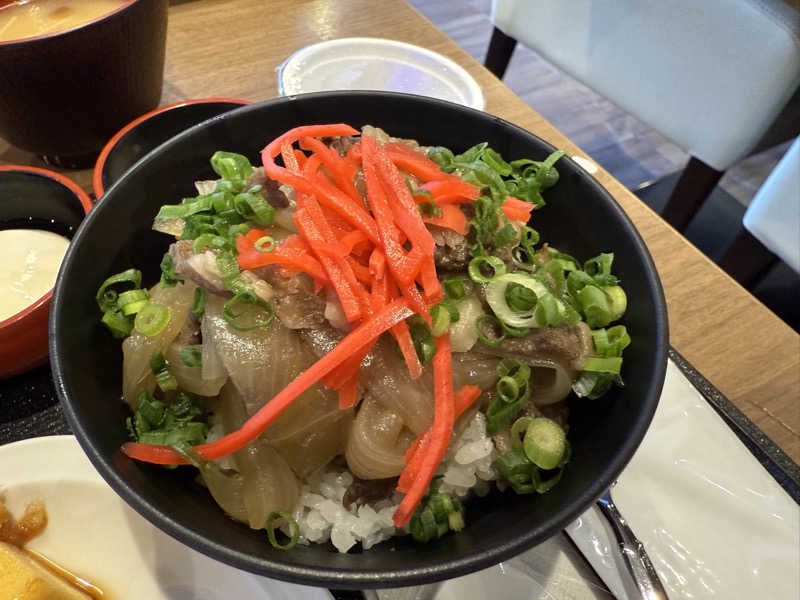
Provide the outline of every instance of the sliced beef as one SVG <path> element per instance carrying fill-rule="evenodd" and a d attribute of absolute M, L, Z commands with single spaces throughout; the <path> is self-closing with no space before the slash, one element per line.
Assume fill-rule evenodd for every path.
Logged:
<path fill-rule="evenodd" d="M 227 292 L 216 263 L 216 255 L 209 250 L 195 255 L 193 248 L 193 242 L 189 240 L 180 240 L 170 245 L 169 252 L 172 258 L 175 271 L 181 278 L 190 280 L 207 291 L 218 294 Z"/>
<path fill-rule="evenodd" d="M 359 136 L 336 136 L 338 137 L 327 138 L 323 138 L 323 142 L 327 144 L 339 154 L 340 156 L 345 157 L 349 149 L 359 141 Z"/>
<path fill-rule="evenodd" d="M 317 328 L 313 329 L 305 329 L 300 332 L 301 337 L 310 350 L 318 359 L 333 350 L 343 338 L 345 334 L 341 331 L 331 326 L 327 322 Z"/>
<path fill-rule="evenodd" d="M 368 480 L 364 480 L 354 477 L 354 481 L 350 485 L 346 491 L 343 498 L 343 505 L 349 511 L 354 503 L 357 506 L 377 502 L 391 496 L 397 483 L 397 477 L 391 478 Z"/>
<path fill-rule="evenodd" d="M 474 350 L 479 353 L 497 356 L 526 356 L 536 358 L 551 358 L 559 360 L 574 370 L 581 370 L 584 358 L 592 354 L 593 350 L 590 331 L 584 322 L 572 327 L 567 326 L 534 328 L 526 335 L 519 337 L 508 337 L 502 342 L 494 346 L 488 345 L 480 341 L 475 345 Z"/>
<path fill-rule="evenodd" d="M 181 278 L 189 280 L 211 293 L 230 296 L 231 292 L 224 285 L 216 260 L 216 254 L 209 250 L 196 254 L 193 250 L 193 242 L 189 240 L 180 240 L 170 245 L 169 252 L 172 257 L 175 271 Z M 273 290 L 269 284 L 252 271 L 242 271 L 242 277 L 252 288 L 255 294 L 265 301 L 270 301 L 273 296 Z"/>
<path fill-rule="evenodd" d="M 187 346 L 200 344 L 202 339 L 201 332 L 201 323 L 199 318 L 193 313 L 190 310 L 187 314 L 185 323 L 183 327 L 176 338 L 173 343 L 179 346 Z"/>
<path fill-rule="evenodd" d="M 302 272 L 288 277 L 283 277 L 273 265 L 254 269 L 253 273 L 268 283 L 271 287 L 274 294 L 271 303 L 277 316 L 284 325 L 291 329 L 298 329 L 317 328 L 326 322 L 324 314 L 326 301 L 323 297 L 314 293 L 314 284 L 312 278 Z"/>
<path fill-rule="evenodd" d="M 266 176 L 263 167 L 259 167 L 254 169 L 246 184 L 245 190 L 257 185 L 262 185 L 260 193 L 275 209 L 288 208 L 290 203 L 286 195 L 280 188 L 280 184 Z"/>
<path fill-rule="evenodd" d="M 434 260 L 438 269 L 449 271 L 464 270 L 467 266 L 470 259 L 468 248 L 468 243 L 466 237 L 450 229 L 433 226 L 428 226 L 436 245 L 434 256 Z"/>

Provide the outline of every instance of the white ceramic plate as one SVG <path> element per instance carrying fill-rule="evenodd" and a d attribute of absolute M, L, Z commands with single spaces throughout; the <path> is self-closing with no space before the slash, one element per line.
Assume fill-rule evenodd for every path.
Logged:
<path fill-rule="evenodd" d="M 14 516 L 20 516 L 29 500 L 44 499 L 49 521 L 44 533 L 29 542 L 28 546 L 96 584 L 115 600 L 210 600 L 258 598 L 266 600 L 332 600 L 328 590 L 290 584 L 253 575 L 216 561 L 189 548 L 158 530 L 127 506 L 99 476 L 82 451 L 73 436 L 54 436 L 29 439 L 0 447 L 0 488 L 5 494 L 6 503 Z"/>
<path fill-rule="evenodd" d="M 379 90 L 411 93 L 446 100 L 482 110 L 485 106 L 485 100 L 480 87 L 468 72 L 448 58 L 422 47 L 396 41 L 373 38 L 342 38 L 319 43 L 302 48 L 290 56 L 278 69 L 279 93 L 284 95 L 333 90 Z"/>

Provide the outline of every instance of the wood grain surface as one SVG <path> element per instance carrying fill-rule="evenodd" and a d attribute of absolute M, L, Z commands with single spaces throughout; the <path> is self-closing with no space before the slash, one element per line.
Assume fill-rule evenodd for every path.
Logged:
<path fill-rule="evenodd" d="M 526 129 L 568 152 L 587 156 L 569 140 L 403 0 L 190 0 L 171 3 L 162 104 L 188 98 L 227 96 L 259 101 L 277 95 L 275 68 L 295 50 L 314 42 L 349 36 L 381 37 L 417 44 L 450 57 L 469 71 L 483 88 L 487 101 L 486 110 Z M 800 337 L 750 294 L 744 290 L 605 171 L 600 169 L 596 175 L 635 223 L 653 255 L 665 291 L 669 313 L 671 344 L 796 462 L 800 462 Z M 40 164 L 37 158 L 0 141 L 0 163 Z M 89 190 L 91 171 L 66 172 Z"/>

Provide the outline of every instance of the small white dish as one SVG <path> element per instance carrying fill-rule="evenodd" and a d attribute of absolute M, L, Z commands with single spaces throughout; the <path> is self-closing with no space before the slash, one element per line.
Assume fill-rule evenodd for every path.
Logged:
<path fill-rule="evenodd" d="M 266 600 L 332 600 L 328 590 L 291 584 L 250 574 L 216 561 L 189 548 L 157 529 L 127 506 L 98 475 L 73 436 L 51 436 L 25 440 L 0 447 L 0 490 L 4 492 L 6 504 L 14 516 L 20 516 L 28 502 L 39 498 L 45 502 L 49 522 L 43 533 L 31 540 L 27 546 L 97 585 L 114 600 L 220 600 L 234 598 L 258 598 Z"/>
<path fill-rule="evenodd" d="M 290 56 L 278 68 L 278 92 L 283 95 L 334 90 L 378 90 L 410 93 L 446 100 L 481 110 L 486 106 L 481 88 L 468 72 L 450 59 L 430 50 L 410 44 L 391 40 L 358 37 L 331 40 L 304 47 Z"/>

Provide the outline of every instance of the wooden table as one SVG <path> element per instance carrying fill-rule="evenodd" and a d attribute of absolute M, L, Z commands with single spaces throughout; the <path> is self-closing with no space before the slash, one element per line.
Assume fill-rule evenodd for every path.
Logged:
<path fill-rule="evenodd" d="M 182 0 L 171 5 L 163 104 L 182 99 L 221 96 L 260 100 L 274 97 L 277 92 L 275 68 L 292 52 L 308 44 L 339 37 L 358 36 L 382 37 L 416 44 L 448 56 L 467 69 L 483 88 L 487 101 L 486 110 L 524 128 L 571 153 L 584 154 L 575 145 L 403 0 Z M 649 247 L 659 271 L 668 303 L 671 344 L 796 462 L 800 462 L 800 337 L 762 304 L 730 278 L 604 170 L 600 169 L 596 176 L 630 215 Z M 39 160 L 0 141 L 0 164 L 11 162 L 37 164 Z M 90 190 L 90 171 L 67 173 Z"/>

